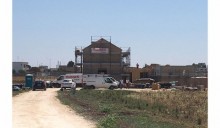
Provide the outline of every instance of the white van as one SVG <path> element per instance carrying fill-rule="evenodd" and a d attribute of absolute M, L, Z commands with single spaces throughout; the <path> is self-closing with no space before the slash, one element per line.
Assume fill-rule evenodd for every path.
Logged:
<path fill-rule="evenodd" d="M 59 84 L 61 84 L 62 83 L 64 79 L 72 79 L 76 84 L 76 86 L 82 86 L 83 82 L 83 74 L 81 73 L 69 73 L 71 74 L 61 75 L 57 78 L 57 79 L 56 83 Z"/>
<path fill-rule="evenodd" d="M 112 80 L 113 78 L 114 80 L 114 78 L 106 76 L 102 75 L 104 76 L 98 75 L 83 75 L 83 83 L 85 83 L 84 89 L 85 88 L 89 88 L 93 89 L 98 88 L 104 88 L 113 89 L 118 88 L 118 84 L 117 82 Z"/>

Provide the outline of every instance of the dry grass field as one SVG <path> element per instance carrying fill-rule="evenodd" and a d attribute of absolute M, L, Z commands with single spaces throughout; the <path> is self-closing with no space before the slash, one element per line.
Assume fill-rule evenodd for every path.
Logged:
<path fill-rule="evenodd" d="M 143 91 L 139 92 L 135 91 L 119 90 L 94 90 L 80 89 L 82 90 L 77 90 L 75 95 L 68 91 L 58 92 L 58 97 L 64 104 L 68 105 L 82 114 L 90 117 L 98 122 L 98 127 L 107 128 L 116 127 L 139 128 L 143 127 L 156 128 L 177 128 L 175 127 L 181 128 L 190 127 L 207 128 L 208 108 L 208 98 L 207 91 L 183 91 L 179 90 L 171 91 Z"/>

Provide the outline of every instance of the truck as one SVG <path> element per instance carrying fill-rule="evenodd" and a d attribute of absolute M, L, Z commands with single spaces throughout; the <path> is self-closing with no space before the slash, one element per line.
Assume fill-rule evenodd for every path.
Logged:
<path fill-rule="evenodd" d="M 87 89 L 103 88 L 107 88 L 112 90 L 113 89 L 118 88 L 119 82 L 117 81 L 112 77 L 106 75 L 98 74 L 86 74 L 88 75 L 83 75 L 83 83 L 85 83 L 84 88 Z"/>
<path fill-rule="evenodd" d="M 113 85 L 116 83 L 118 87 L 119 83 L 119 82 L 112 77 L 110 77 L 109 76 L 108 74 L 90 74 L 74 73 L 69 73 L 71 74 L 60 75 L 57 79 L 57 80 L 52 83 L 53 88 L 54 87 L 58 87 L 59 88 L 61 87 L 61 83 L 62 83 L 64 79 L 71 79 L 76 83 L 76 87 L 83 87 L 87 84 L 88 85 L 92 84 L 87 82 L 91 81 L 91 79 L 94 79 L 96 82 L 98 77 L 99 78 L 108 77 L 110 78 L 108 79 L 112 79 L 110 80 L 113 81 L 114 84 Z M 98 85 L 97 87 L 99 87 Z"/>
<path fill-rule="evenodd" d="M 62 83 L 64 79 L 71 79 L 76 83 L 76 87 L 78 87 L 83 86 L 84 82 L 83 84 L 83 74 L 81 73 L 69 73 L 71 74 L 60 75 L 57 79 L 57 80 L 53 82 L 53 87 L 59 87 L 57 88 L 61 87 L 61 83 Z"/>

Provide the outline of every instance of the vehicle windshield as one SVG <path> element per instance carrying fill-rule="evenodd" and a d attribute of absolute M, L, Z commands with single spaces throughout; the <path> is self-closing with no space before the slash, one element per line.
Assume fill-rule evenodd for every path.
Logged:
<path fill-rule="evenodd" d="M 110 79 L 114 82 L 117 81 L 115 79 L 111 77 Z"/>
<path fill-rule="evenodd" d="M 108 83 L 112 83 L 114 82 L 110 79 L 112 78 L 105 78 L 105 82 Z"/>
<path fill-rule="evenodd" d="M 63 82 L 71 82 L 71 80 L 63 80 Z"/>
<path fill-rule="evenodd" d="M 39 84 L 43 83 L 43 81 L 35 81 L 35 84 Z"/>

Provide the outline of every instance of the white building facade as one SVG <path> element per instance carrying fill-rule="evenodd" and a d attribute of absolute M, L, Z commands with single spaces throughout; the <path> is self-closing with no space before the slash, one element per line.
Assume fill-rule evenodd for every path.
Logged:
<path fill-rule="evenodd" d="M 27 64 L 28 66 L 28 62 L 13 62 L 13 66 L 12 64 L 13 71 L 14 69 L 17 73 L 19 70 L 23 70 L 26 71 L 28 68 Z"/>

